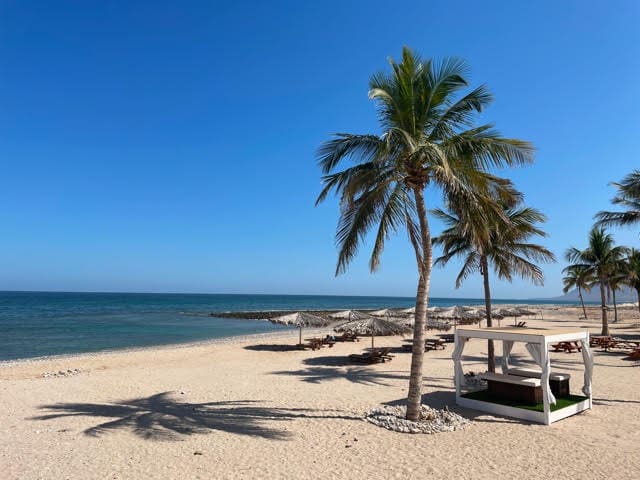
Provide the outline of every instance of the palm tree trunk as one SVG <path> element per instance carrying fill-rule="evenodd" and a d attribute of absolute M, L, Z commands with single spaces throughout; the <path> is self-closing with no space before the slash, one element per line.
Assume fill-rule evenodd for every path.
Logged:
<path fill-rule="evenodd" d="M 601 275 L 599 284 L 601 297 L 602 324 L 601 335 L 605 336 L 609 336 L 609 330 L 607 318 L 606 306 L 605 283 L 605 278 Z"/>
<path fill-rule="evenodd" d="M 413 341 L 406 418 L 413 421 L 419 420 L 421 415 L 423 370 L 423 361 L 425 346 L 425 328 L 432 263 L 432 246 L 423 189 L 422 187 L 414 187 L 414 194 L 416 205 L 416 212 L 419 220 L 421 248 L 415 245 L 419 274 L 419 279 L 416 297 L 416 308 L 413 337 Z"/>
<path fill-rule="evenodd" d="M 579 296 L 582 306 L 584 317 L 586 321 L 587 319 L 587 314 L 580 286 L 578 286 L 578 292 Z"/>
<path fill-rule="evenodd" d="M 614 319 L 613 323 L 617 323 L 618 321 L 617 303 L 616 300 L 616 289 L 614 288 L 612 288 L 612 296 L 614 307 Z"/>
<path fill-rule="evenodd" d="M 489 276 L 488 261 L 486 255 L 481 255 L 481 267 L 484 285 L 485 304 L 487 327 L 492 327 L 491 306 L 490 289 Z M 488 368 L 489 372 L 495 372 L 495 349 L 493 340 L 488 340 Z"/>
<path fill-rule="evenodd" d="M 636 288 L 637 296 L 638 300 L 638 304 L 639 312 L 640 314 L 640 288 Z M 640 324 L 640 319 L 638 323 Z"/>

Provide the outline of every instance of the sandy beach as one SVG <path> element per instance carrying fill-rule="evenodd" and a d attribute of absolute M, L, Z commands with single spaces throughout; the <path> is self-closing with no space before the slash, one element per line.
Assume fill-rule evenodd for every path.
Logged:
<path fill-rule="evenodd" d="M 639 362 L 627 361 L 621 351 L 601 352 L 595 348 L 594 409 L 547 426 L 539 425 L 454 407 L 452 348 L 425 353 L 424 402 L 437 408 L 446 405 L 472 421 L 465 430 L 433 435 L 413 435 L 390 432 L 361 420 L 364 413 L 377 405 L 402 403 L 407 391 L 410 354 L 398 350 L 393 361 L 372 366 L 350 365 L 345 357 L 370 345 L 366 339 L 358 343 L 343 343 L 316 351 L 284 351 L 277 346 L 296 343 L 297 331 L 183 347 L 165 347 L 135 351 L 20 362 L 0 366 L 1 411 L 0 468 L 2 479 L 85 479 L 378 478 L 553 478 L 558 477 L 635 479 L 640 477 L 640 412 Z M 601 331 L 597 308 L 590 308 L 590 320 L 579 320 L 578 308 L 546 308 L 542 320 L 525 319 L 530 326 L 588 328 L 593 334 Z M 572 392 L 580 391 L 583 359 L 580 354 L 552 353 L 552 369 L 572 374 Z M 611 325 L 613 334 L 640 337 L 637 310 L 624 309 L 619 323 Z M 476 340 L 465 349 L 465 370 L 483 370 L 487 344 Z M 376 346 L 401 346 L 402 337 L 377 338 Z M 513 358 L 527 360 L 523 345 L 515 345 Z M 71 370 L 66 376 L 48 376 L 44 374 Z"/>

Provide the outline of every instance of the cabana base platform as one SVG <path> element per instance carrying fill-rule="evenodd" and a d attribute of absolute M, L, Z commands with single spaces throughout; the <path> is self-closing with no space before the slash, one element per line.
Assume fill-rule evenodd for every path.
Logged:
<path fill-rule="evenodd" d="M 571 402 L 565 402 L 569 405 L 548 412 L 548 417 L 543 409 L 539 410 L 535 410 L 535 405 L 527 406 L 526 408 L 515 406 L 506 405 L 499 403 L 471 398 L 463 395 L 458 397 L 456 403 L 460 406 L 493 414 L 548 425 L 591 408 L 591 400 L 587 397 L 582 397 L 574 396 Z"/>

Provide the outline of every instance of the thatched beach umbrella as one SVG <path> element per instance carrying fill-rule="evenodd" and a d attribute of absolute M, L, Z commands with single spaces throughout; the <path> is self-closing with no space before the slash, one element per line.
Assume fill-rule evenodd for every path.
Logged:
<path fill-rule="evenodd" d="M 415 310 L 415 306 L 410 308 L 400 310 L 400 313 L 407 314 L 415 314 L 416 308 Z"/>
<path fill-rule="evenodd" d="M 505 317 L 514 317 L 514 325 L 516 322 L 516 318 L 525 315 L 535 315 L 535 313 L 520 307 L 514 307 L 512 308 L 503 308 L 499 309 L 496 313 Z"/>
<path fill-rule="evenodd" d="M 354 310 L 346 310 L 331 314 L 328 316 L 334 319 L 353 320 L 368 318 L 370 316 L 360 311 Z"/>
<path fill-rule="evenodd" d="M 411 330 L 408 326 L 378 317 L 370 317 L 370 316 L 364 319 L 355 320 L 342 324 L 335 328 L 335 332 L 342 332 L 347 331 L 362 335 L 371 335 L 371 347 L 374 348 L 374 338 L 376 335 L 381 336 L 396 335 L 405 333 Z"/>
<path fill-rule="evenodd" d="M 378 310 L 370 312 L 369 311 L 369 315 L 379 317 L 388 317 L 394 314 L 395 312 L 387 308 Z"/>
<path fill-rule="evenodd" d="M 303 312 L 295 312 L 293 313 L 271 318 L 269 319 L 272 323 L 295 326 L 299 328 L 299 344 L 302 344 L 302 327 L 323 327 L 329 325 L 331 321 L 318 316 Z"/>
<path fill-rule="evenodd" d="M 433 318 L 442 319 L 448 319 L 456 321 L 455 322 L 453 327 L 457 326 L 457 320 L 479 320 L 483 317 L 480 312 L 476 309 L 472 309 L 468 307 L 462 306 L 455 306 L 439 311 L 435 311 L 429 315 Z"/>

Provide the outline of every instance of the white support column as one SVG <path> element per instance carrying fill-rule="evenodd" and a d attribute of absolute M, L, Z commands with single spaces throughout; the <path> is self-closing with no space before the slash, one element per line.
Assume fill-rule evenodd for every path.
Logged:
<path fill-rule="evenodd" d="M 549 352 L 548 350 L 549 346 L 545 338 L 542 342 L 541 347 L 542 348 L 541 355 L 542 372 L 541 383 L 542 390 L 543 396 L 543 403 L 544 423 L 547 425 L 551 424 L 550 417 L 551 410 L 550 412 L 549 394 L 549 375 L 548 368 L 546 372 L 544 366 L 548 364 L 549 358 Z"/>
<path fill-rule="evenodd" d="M 456 359 L 454 357 L 454 380 L 456 392 L 456 402 L 460 398 L 461 394 L 461 388 L 459 376 L 457 373 Z M 459 351 L 459 343 L 464 340 L 456 333 L 454 340 L 454 354 Z"/>

